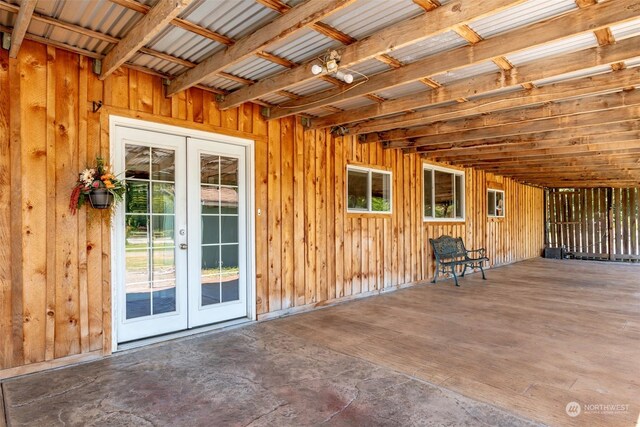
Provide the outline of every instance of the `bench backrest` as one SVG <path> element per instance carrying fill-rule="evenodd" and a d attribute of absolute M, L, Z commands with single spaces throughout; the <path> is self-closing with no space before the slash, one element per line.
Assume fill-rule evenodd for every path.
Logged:
<path fill-rule="evenodd" d="M 462 238 L 454 238 L 445 234 L 435 239 L 428 239 L 433 249 L 436 259 L 448 259 L 462 257 L 466 256 L 466 250 Z"/>

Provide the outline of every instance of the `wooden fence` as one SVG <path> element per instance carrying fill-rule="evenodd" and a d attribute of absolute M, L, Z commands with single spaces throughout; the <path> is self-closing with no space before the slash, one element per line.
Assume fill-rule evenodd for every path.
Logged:
<path fill-rule="evenodd" d="M 576 258 L 640 262 L 640 188 L 615 189 L 611 188 L 570 189 L 562 188 L 546 190 L 546 242 L 549 247 L 556 248 L 563 247 Z"/>

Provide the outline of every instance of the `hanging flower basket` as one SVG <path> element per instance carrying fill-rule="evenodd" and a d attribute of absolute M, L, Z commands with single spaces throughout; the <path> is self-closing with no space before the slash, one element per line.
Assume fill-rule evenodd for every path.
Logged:
<path fill-rule="evenodd" d="M 82 207 L 88 199 L 91 206 L 95 209 L 108 209 L 116 206 L 118 202 L 123 200 L 126 187 L 125 182 L 116 178 L 110 171 L 109 167 L 105 164 L 103 159 L 99 157 L 96 160 L 96 166 L 92 168 L 88 168 L 81 172 L 71 194 L 69 207 L 72 214 L 76 213 L 78 208 Z"/>
<path fill-rule="evenodd" d="M 114 201 L 114 196 L 105 188 L 100 188 L 91 190 L 88 196 L 91 206 L 95 209 L 109 209 L 112 205 Z"/>

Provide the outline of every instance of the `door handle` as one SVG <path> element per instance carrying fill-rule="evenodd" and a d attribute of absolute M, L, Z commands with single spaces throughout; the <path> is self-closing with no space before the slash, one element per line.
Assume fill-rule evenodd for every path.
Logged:
<path fill-rule="evenodd" d="M 180 249 L 185 250 L 186 250 L 188 246 L 187 245 L 186 243 L 182 243 L 179 245 Z"/>

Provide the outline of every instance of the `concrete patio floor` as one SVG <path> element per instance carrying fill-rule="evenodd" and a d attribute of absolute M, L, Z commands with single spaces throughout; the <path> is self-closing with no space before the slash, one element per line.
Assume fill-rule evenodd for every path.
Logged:
<path fill-rule="evenodd" d="M 307 425 L 358 426 L 404 426 L 408 425 L 469 426 L 485 425 L 522 426 L 535 424 L 493 407 L 393 370 L 313 344 L 279 331 L 277 325 L 268 322 L 228 331 L 181 339 L 131 351 L 100 361 L 10 380 L 2 384 L 8 421 L 11 426 L 82 426 L 86 425 L 127 426 L 167 425 L 178 426 L 293 426 Z M 288 319 L 295 323 L 295 316 Z"/>

